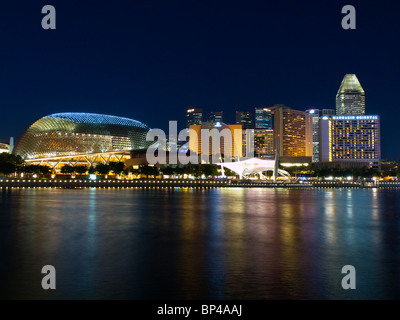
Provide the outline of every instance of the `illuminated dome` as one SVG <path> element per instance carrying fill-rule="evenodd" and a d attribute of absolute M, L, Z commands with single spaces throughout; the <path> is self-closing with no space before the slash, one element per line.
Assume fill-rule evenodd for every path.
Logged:
<path fill-rule="evenodd" d="M 126 150 L 133 150 L 146 148 L 147 144 L 146 139 L 146 134 L 150 130 L 148 126 L 136 120 L 114 116 L 88 113 L 57 113 L 39 119 L 26 129 L 16 145 L 13 153 L 22 156 L 25 160 L 34 159 L 42 159 L 58 157 L 70 157 L 76 155 L 95 154 L 115 152 Z"/>

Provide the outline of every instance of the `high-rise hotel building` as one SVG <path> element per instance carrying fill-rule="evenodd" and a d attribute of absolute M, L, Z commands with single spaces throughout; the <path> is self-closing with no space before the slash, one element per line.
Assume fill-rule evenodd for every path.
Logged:
<path fill-rule="evenodd" d="M 304 111 L 295 110 L 283 105 L 276 105 L 270 109 L 274 115 L 274 131 L 275 149 L 278 147 L 279 153 L 280 156 L 293 157 L 312 157 L 313 153 L 312 126 L 312 115 Z M 279 146 L 276 146 L 278 142 Z"/>
<path fill-rule="evenodd" d="M 346 74 L 343 79 L 339 89 L 336 96 L 336 115 L 365 115 L 365 93 L 358 79 L 355 74 Z"/>
<path fill-rule="evenodd" d="M 279 151 L 279 156 L 290 158 L 294 161 L 299 158 L 308 158 L 311 160 L 313 154 L 312 143 L 312 116 L 304 111 L 296 110 L 281 104 L 269 108 L 265 107 L 255 108 L 254 119 L 255 126 L 251 133 L 243 128 L 243 137 L 242 141 L 243 153 L 246 157 L 252 156 L 248 154 L 249 150 L 253 150 L 254 156 L 262 158 L 274 158 L 278 149 Z"/>
<path fill-rule="evenodd" d="M 337 162 L 347 167 L 352 166 L 365 166 L 371 168 L 380 169 L 381 153 L 380 130 L 380 117 L 377 115 L 365 115 L 365 93 L 360 84 L 357 78 L 354 74 L 346 74 L 342 82 L 336 97 L 336 115 L 329 116 L 327 115 L 323 116 L 320 121 L 319 143 L 319 156 L 321 162 Z"/>
<path fill-rule="evenodd" d="M 326 162 L 340 162 L 349 164 L 358 165 L 379 169 L 381 156 L 380 133 L 380 119 L 378 115 L 340 115 L 330 117 L 326 116 L 321 119 L 321 129 L 320 133 L 321 145 L 320 153 L 321 161 Z"/>

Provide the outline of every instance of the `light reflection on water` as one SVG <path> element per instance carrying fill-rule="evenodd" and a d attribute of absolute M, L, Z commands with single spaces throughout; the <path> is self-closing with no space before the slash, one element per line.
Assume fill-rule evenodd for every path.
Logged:
<path fill-rule="evenodd" d="M 0 201 L 0 252 L 2 259 L 0 267 L 0 298 L 5 299 L 396 299 L 400 298 L 400 253 L 399 192 L 394 190 L 360 189 L 238 189 L 86 189 L 72 190 L 50 189 L 21 189 L 2 191 Z M 48 264 L 55 266 L 57 273 L 57 289 L 52 291 L 41 290 L 41 267 Z M 346 264 L 354 265 L 357 272 L 357 290 L 345 290 L 341 288 L 342 268 Z"/>

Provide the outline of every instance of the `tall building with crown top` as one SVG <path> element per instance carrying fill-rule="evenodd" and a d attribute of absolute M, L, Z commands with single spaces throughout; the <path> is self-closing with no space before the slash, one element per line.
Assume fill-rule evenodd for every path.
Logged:
<path fill-rule="evenodd" d="M 355 74 L 346 74 L 343 79 L 340 86 L 336 96 L 336 115 L 365 115 L 365 93 L 358 79 Z"/>
<path fill-rule="evenodd" d="M 323 115 L 319 123 L 319 158 L 322 163 L 334 162 L 340 164 L 344 167 L 359 166 L 363 166 L 380 170 L 381 154 L 380 115 L 365 115 L 365 93 L 358 80 L 355 74 L 346 74 L 342 82 L 336 97 L 336 115 Z"/>

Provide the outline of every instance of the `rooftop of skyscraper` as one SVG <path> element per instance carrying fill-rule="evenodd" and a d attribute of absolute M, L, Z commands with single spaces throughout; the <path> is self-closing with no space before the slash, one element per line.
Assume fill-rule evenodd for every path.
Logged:
<path fill-rule="evenodd" d="M 356 75 L 354 74 L 346 74 L 343 79 L 341 83 L 340 87 L 338 91 L 338 94 L 348 92 L 356 92 L 365 93 Z"/>

